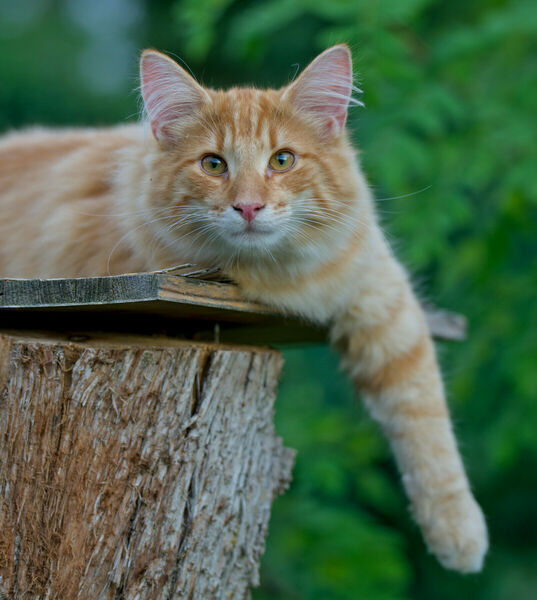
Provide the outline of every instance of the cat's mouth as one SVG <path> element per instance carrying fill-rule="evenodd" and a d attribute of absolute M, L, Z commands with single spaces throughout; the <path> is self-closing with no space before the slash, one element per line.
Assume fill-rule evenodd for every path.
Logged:
<path fill-rule="evenodd" d="M 274 232 L 273 228 L 261 226 L 257 224 L 252 223 L 250 224 L 246 224 L 241 230 L 232 232 L 233 237 L 238 238 L 244 237 L 245 238 L 265 236 L 273 234 Z"/>
<path fill-rule="evenodd" d="M 280 238 L 280 234 L 276 228 L 250 224 L 238 230 L 228 232 L 229 238 L 233 245 L 239 247 L 246 247 L 250 249 L 256 248 L 265 249 L 274 245 Z"/>
<path fill-rule="evenodd" d="M 235 249 L 240 249 L 242 246 L 251 250 L 257 247 L 261 249 L 266 249 L 278 244 L 282 237 L 284 230 L 281 219 L 277 219 L 270 215 L 263 215 L 263 218 L 239 218 L 235 212 L 228 211 L 220 218 L 215 223 L 219 232 L 220 239 L 227 242 Z"/>

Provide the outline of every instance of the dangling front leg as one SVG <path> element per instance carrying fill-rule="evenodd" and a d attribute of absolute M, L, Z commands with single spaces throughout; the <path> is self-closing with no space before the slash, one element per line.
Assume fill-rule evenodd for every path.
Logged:
<path fill-rule="evenodd" d="M 343 351 L 344 365 L 360 391 L 373 418 L 380 423 L 392 447 L 413 512 L 428 546 L 444 567 L 464 572 L 480 571 L 488 545 L 486 525 L 481 510 L 472 495 L 453 433 L 433 345 L 423 313 L 407 281 L 405 273 L 388 252 L 369 278 L 367 273 L 362 273 L 363 281 L 368 282 L 368 289 L 362 286 L 355 304 L 337 317 L 332 328 L 333 343 Z"/>

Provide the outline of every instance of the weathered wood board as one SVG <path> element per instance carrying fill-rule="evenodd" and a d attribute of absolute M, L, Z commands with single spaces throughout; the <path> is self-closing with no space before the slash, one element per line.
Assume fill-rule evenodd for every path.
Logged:
<path fill-rule="evenodd" d="M 214 337 L 214 323 L 218 324 L 223 340 L 231 342 L 278 343 L 323 341 L 327 337 L 324 329 L 292 317 L 283 315 L 262 304 L 244 299 L 235 284 L 196 278 L 197 273 L 205 275 L 206 271 L 178 275 L 167 272 L 143 273 L 104 277 L 69 279 L 0 279 L 0 327 L 26 327 L 50 329 L 114 329 L 145 332 L 164 331 L 196 339 L 205 339 Z M 465 319 L 459 315 L 428 307 L 426 311 L 432 334 L 440 339 L 459 340 L 465 337 Z"/>

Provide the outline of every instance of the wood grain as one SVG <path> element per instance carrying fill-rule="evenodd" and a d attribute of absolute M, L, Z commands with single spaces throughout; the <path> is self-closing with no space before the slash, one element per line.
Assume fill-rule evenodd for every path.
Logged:
<path fill-rule="evenodd" d="M 273 406 L 282 359 L 277 352 L 255 348 L 222 348 L 214 345 L 172 342 L 161 344 L 153 339 L 76 343 L 39 336 L 0 335 L 0 432 L 2 443 L 0 450 L 0 594 L 19 600 L 45 598 L 52 600 L 233 599 L 247 599 L 250 586 L 257 585 L 259 557 L 262 553 L 272 499 L 288 485 L 294 452 L 284 449 L 273 428 Z"/>

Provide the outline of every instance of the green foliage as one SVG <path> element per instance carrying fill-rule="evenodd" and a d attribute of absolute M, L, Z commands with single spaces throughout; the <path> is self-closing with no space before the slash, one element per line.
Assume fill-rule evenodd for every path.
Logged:
<path fill-rule="evenodd" d="M 206 84 L 222 86 L 247 82 L 263 86 L 284 84 L 325 46 L 344 41 L 351 46 L 366 108 L 354 108 L 349 123 L 377 198 L 381 220 L 399 255 L 412 271 L 422 296 L 467 315 L 470 325 L 468 341 L 440 347 L 457 432 L 477 497 L 483 504 L 491 529 L 492 550 L 483 575 L 467 578 L 444 572 L 428 554 L 407 512 L 406 501 L 385 442 L 355 401 L 349 384 L 338 371 L 336 358 L 327 348 L 285 349 L 286 367 L 277 409 L 277 426 L 286 444 L 299 449 L 293 483 L 286 495 L 276 501 L 257 600 L 351 600 L 446 599 L 498 600 L 533 598 L 537 584 L 536 439 L 537 323 L 537 161 L 535 157 L 535 74 L 537 70 L 537 6 L 534 0 L 382 0 L 254 0 L 125 0 L 108 3 L 65 0 L 52 3 L 30 0 L 0 4 L 0 129 L 34 123 L 114 123 L 136 115 L 136 49 L 151 46 L 179 55 Z M 96 27 L 91 9 L 109 11 Z M 124 5 L 124 13 L 113 13 L 111 6 Z"/>

